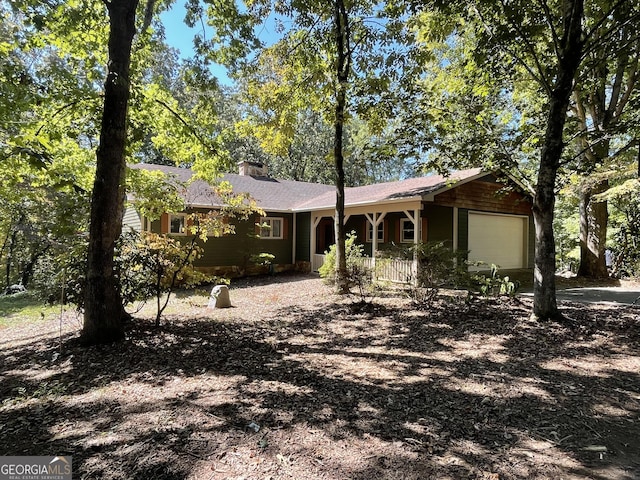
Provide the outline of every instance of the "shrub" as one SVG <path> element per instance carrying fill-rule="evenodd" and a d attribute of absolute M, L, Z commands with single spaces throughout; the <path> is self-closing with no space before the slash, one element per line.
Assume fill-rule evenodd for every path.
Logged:
<path fill-rule="evenodd" d="M 345 253 L 348 272 L 353 270 L 355 266 L 361 271 L 362 263 L 362 259 L 365 257 L 364 252 L 364 246 L 356 243 L 357 237 L 355 232 L 349 232 L 345 240 Z M 336 274 L 336 246 L 334 243 L 325 254 L 325 259 L 324 263 L 319 269 L 320 276 L 329 284 L 335 284 Z"/>
<path fill-rule="evenodd" d="M 31 286 L 40 298 L 50 303 L 54 303 L 63 298 L 63 302 L 74 304 L 80 309 L 84 306 L 84 291 L 86 271 L 86 261 L 87 243 L 83 237 L 73 244 L 59 250 L 53 250 L 47 255 L 40 258 L 34 269 Z"/>
<path fill-rule="evenodd" d="M 143 301 L 155 297 L 157 301 L 157 323 L 168 302 L 171 293 L 177 285 L 189 287 L 212 281 L 212 277 L 196 270 L 192 264 L 202 255 L 202 248 L 198 246 L 194 237 L 183 243 L 176 239 L 147 232 L 128 232 L 121 235 L 116 246 L 114 268 L 119 290 L 124 306 L 137 301 Z M 64 292 L 64 302 L 70 302 L 82 310 L 84 303 L 84 291 L 86 279 L 86 243 L 82 241 L 55 256 L 50 255 L 40 261 L 34 273 L 33 285 L 40 296 L 52 303 L 58 301 Z M 164 303 L 159 300 L 164 293 L 168 294 Z"/>
<path fill-rule="evenodd" d="M 156 326 L 158 326 L 162 314 L 168 303 L 171 294 L 176 286 L 189 287 L 212 281 L 212 277 L 196 270 L 193 264 L 202 254 L 203 249 L 197 244 L 197 237 L 193 237 L 184 243 L 174 238 L 147 232 L 132 232 L 121 235 L 118 245 L 116 260 L 116 271 L 123 302 L 127 304 L 137 300 L 144 300 L 155 296 L 157 305 Z M 168 297 L 161 303 L 161 296 L 166 293 Z"/>
<path fill-rule="evenodd" d="M 350 232 L 345 240 L 345 247 L 347 270 L 347 280 L 350 289 L 356 289 L 362 303 L 373 297 L 377 291 L 377 287 L 373 280 L 373 273 L 370 268 L 365 266 L 365 261 L 364 246 L 357 243 L 357 237 L 355 232 Z M 329 284 L 335 284 L 336 278 L 336 246 L 332 245 L 327 253 L 326 251 L 324 264 L 319 269 L 320 276 Z"/>
<path fill-rule="evenodd" d="M 410 260 L 417 258 L 419 268 L 407 280 L 406 292 L 413 301 L 418 304 L 429 304 L 436 298 L 441 288 L 445 287 L 456 288 L 467 288 L 470 283 L 470 276 L 467 270 L 467 264 L 465 258 L 467 252 L 461 251 L 454 251 L 447 246 L 446 242 L 426 242 L 408 246 L 401 246 L 395 245 L 381 253 L 386 257 Z"/>
<path fill-rule="evenodd" d="M 513 297 L 517 292 L 520 285 L 518 281 L 511 281 L 508 276 L 502 277 L 498 274 L 498 267 L 494 264 L 492 264 L 489 276 L 483 274 L 477 273 L 471 277 L 476 287 L 482 296 L 486 296 L 507 295 Z"/>

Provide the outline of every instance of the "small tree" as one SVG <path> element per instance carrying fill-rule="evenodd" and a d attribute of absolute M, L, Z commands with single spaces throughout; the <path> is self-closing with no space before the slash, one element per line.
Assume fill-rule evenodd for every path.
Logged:
<path fill-rule="evenodd" d="M 185 219 L 185 236 L 180 239 L 144 232 L 139 235 L 128 235 L 122 240 L 119 255 L 118 282 L 126 303 L 155 296 L 157 303 L 156 326 L 160 325 L 160 319 L 169 302 L 171 294 L 177 285 L 190 286 L 213 280 L 195 269 L 194 262 L 202 256 L 204 243 L 211 237 L 235 234 L 235 227 L 229 219 L 247 220 L 254 214 L 264 215 L 264 211 L 257 207 L 256 201 L 245 194 L 235 194 L 228 182 L 220 181 L 214 184 L 212 177 L 209 182 L 216 201 L 222 201 L 223 207 L 212 208 L 206 212 L 191 212 Z M 129 191 L 134 199 L 132 203 L 141 215 L 149 220 L 157 220 L 165 212 L 179 212 L 187 209 L 183 192 L 188 191 L 188 184 L 161 172 L 130 168 L 127 179 Z M 166 292 L 166 298 L 162 302 L 162 297 Z"/>
<path fill-rule="evenodd" d="M 206 282 L 211 281 L 211 277 L 195 269 L 194 262 L 201 257 L 203 250 L 197 243 L 198 236 L 194 234 L 188 242 L 182 243 L 174 238 L 149 232 L 131 232 L 121 237 L 117 259 L 117 272 L 121 294 L 125 302 L 144 300 L 152 296 L 156 299 L 156 309 L 155 326 L 159 328 L 161 317 L 169 302 L 172 293 L 178 284 L 184 287 L 190 287 Z M 166 297 L 162 299 L 165 293 Z"/>
<path fill-rule="evenodd" d="M 357 243 L 357 234 L 353 231 L 347 234 L 345 242 L 346 278 L 349 293 L 355 288 L 362 304 L 367 298 L 371 299 L 375 294 L 379 286 L 374 280 L 374 272 L 365 263 L 364 246 Z M 336 246 L 335 244 L 330 247 L 329 252 L 325 252 L 325 261 L 319 270 L 320 275 L 328 284 L 333 285 L 336 281 L 336 271 L 338 267 L 336 252 Z"/>

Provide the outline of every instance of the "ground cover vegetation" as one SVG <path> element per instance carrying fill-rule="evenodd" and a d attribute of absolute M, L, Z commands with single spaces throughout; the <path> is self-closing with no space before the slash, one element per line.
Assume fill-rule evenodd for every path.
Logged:
<path fill-rule="evenodd" d="M 392 290 L 381 292 L 367 309 L 356 299 L 337 295 L 316 276 L 278 276 L 231 283 L 232 309 L 207 310 L 208 292 L 184 291 L 173 297 L 165 313 L 167 322 L 161 331 L 154 328 L 155 308 L 143 309 L 126 331 L 126 342 L 87 349 L 77 344 L 83 320 L 72 310 L 45 313 L 43 318 L 2 328 L 0 392 L 0 449 L 17 455 L 40 454 L 44 451 L 73 455 L 74 478 L 239 479 L 425 479 L 631 479 L 640 476 L 639 316 L 637 307 L 562 303 L 567 320 L 542 324 L 530 320 L 531 299 L 466 299 L 443 291 L 426 308 Z"/>

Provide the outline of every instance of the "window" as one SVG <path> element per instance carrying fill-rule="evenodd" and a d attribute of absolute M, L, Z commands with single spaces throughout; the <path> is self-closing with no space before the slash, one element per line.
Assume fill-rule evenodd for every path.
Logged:
<path fill-rule="evenodd" d="M 400 219 L 400 241 L 404 243 L 412 243 L 414 240 L 414 235 L 415 227 L 413 222 L 409 219 Z"/>
<path fill-rule="evenodd" d="M 283 239 L 283 218 L 269 217 L 264 217 L 260 219 L 260 237 L 267 239 Z"/>
<path fill-rule="evenodd" d="M 378 224 L 377 231 L 377 239 L 378 243 L 383 243 L 384 241 L 384 221 L 383 221 Z M 367 221 L 367 227 L 366 240 L 369 244 L 370 243 L 372 242 L 372 238 L 373 226 L 371 222 Z"/>
<path fill-rule="evenodd" d="M 176 235 L 184 235 L 186 234 L 185 230 L 186 216 L 185 214 L 169 214 L 169 233 Z"/>

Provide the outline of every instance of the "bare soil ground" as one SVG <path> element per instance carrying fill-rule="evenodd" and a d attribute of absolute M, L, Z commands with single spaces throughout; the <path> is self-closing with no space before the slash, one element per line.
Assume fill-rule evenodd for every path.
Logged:
<path fill-rule="evenodd" d="M 183 294 L 173 302 L 160 331 L 151 328 L 152 309 L 144 310 L 128 331 L 128 339 L 121 344 L 84 349 L 75 342 L 81 322 L 73 314 L 0 330 L 0 455 L 73 455 L 74 479 L 336 479 L 372 480 L 381 479 L 640 479 L 640 308 L 562 303 L 567 322 L 539 324 L 529 321 L 529 300 L 496 299 L 462 301 L 446 295 L 428 308 L 416 308 L 408 299 L 390 293 L 365 306 L 335 295 L 314 276 L 287 276 L 241 282 L 231 287 L 233 309 L 207 310 L 207 295 Z"/>

